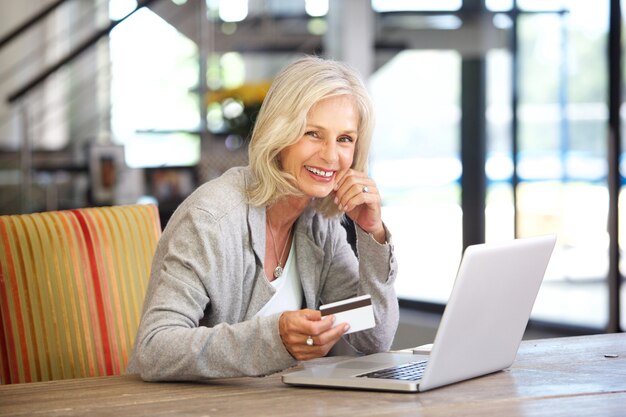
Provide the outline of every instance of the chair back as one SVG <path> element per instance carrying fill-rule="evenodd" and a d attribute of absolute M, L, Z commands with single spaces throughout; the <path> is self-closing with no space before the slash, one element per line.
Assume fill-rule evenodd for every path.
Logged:
<path fill-rule="evenodd" d="M 122 206 L 87 208 L 20 215 L 0 216 L 0 384 L 122 374 L 124 372 L 139 323 L 152 260 L 161 231 L 157 206 L 151 205 L 129 205 Z"/>

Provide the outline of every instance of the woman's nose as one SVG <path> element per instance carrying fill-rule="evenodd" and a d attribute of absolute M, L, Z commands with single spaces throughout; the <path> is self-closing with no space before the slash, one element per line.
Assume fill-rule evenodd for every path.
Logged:
<path fill-rule="evenodd" d="M 333 139 L 325 141 L 321 150 L 321 156 L 326 162 L 333 163 L 338 160 L 338 155 L 336 143 Z"/>

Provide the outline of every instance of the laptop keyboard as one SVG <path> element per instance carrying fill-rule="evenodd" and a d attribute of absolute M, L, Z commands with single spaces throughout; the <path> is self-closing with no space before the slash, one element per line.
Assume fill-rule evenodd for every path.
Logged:
<path fill-rule="evenodd" d="M 390 379 L 414 381 L 421 379 L 427 363 L 427 360 L 422 360 L 420 361 L 416 361 L 371 372 L 359 375 L 357 377 L 371 378 Z"/>

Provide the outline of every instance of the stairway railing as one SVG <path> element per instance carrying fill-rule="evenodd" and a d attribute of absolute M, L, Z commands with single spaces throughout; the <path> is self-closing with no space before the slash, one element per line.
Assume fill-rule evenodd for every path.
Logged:
<path fill-rule="evenodd" d="M 118 25 L 140 9 L 160 0 L 140 0 L 135 8 L 121 19 L 112 21 L 109 25 L 97 31 L 85 40 L 79 45 L 55 63 L 51 65 L 24 85 L 18 88 L 8 95 L 7 101 L 11 103 L 15 102 L 34 88 L 38 86 L 50 76 L 66 65 L 74 61 L 79 56 L 98 42 L 102 38 L 109 35 L 112 30 Z"/>
<path fill-rule="evenodd" d="M 59 0 L 51 3 L 4 36 L 0 41 L 0 52 L 14 59 L 5 59 L 0 70 L 3 74 L 0 89 L 4 103 L 0 103 L 0 142 L 0 214 L 20 212 L 27 213 L 39 208 L 34 204 L 45 204 L 45 209 L 59 208 L 50 205 L 47 195 L 56 193 L 55 184 L 49 186 L 33 181 L 34 175 L 42 176 L 41 165 L 48 153 L 38 146 L 39 137 L 32 137 L 31 131 L 40 132 L 60 117 L 63 123 L 72 123 L 73 131 L 85 132 L 76 145 L 73 138 L 68 139 L 73 147 L 61 152 L 65 154 L 60 159 L 57 151 L 53 163 L 43 162 L 44 177 L 56 178 L 54 164 L 72 175 L 88 175 L 85 156 L 82 161 L 74 159 L 77 151 L 83 153 L 83 149 L 75 149 L 81 142 L 97 140 L 98 127 L 102 122 L 102 116 L 94 106 L 93 115 L 84 113 L 78 121 L 71 107 L 81 106 L 76 102 L 85 99 L 83 93 L 92 91 L 94 74 L 104 69 L 97 65 L 87 72 L 93 71 L 89 80 L 82 76 L 85 70 L 75 69 L 96 60 L 99 55 L 84 55 L 88 51 L 101 51 L 96 46 L 101 39 L 107 37 L 115 27 L 139 10 L 159 0 L 140 0 L 134 9 L 118 20 L 112 20 L 96 29 L 90 28 L 94 23 L 99 2 L 93 2 L 94 10 L 75 16 L 71 21 L 72 26 L 64 33 L 46 33 L 45 42 L 28 49 L 34 44 L 29 39 L 36 39 L 49 30 L 50 25 L 58 25 L 60 15 L 63 27 L 65 17 L 74 11 L 60 6 L 73 3 L 67 0 Z M 54 85 L 44 82 L 54 76 L 63 78 L 70 73 L 66 81 L 72 85 L 71 92 L 64 87 L 55 93 L 52 101 L 43 93 Z M 46 51 L 58 49 L 78 38 L 83 38 L 68 51 L 50 64 L 41 67 L 38 63 L 45 62 Z M 106 69 L 103 75 L 98 76 L 98 83 L 106 82 Z M 82 12 L 84 3 L 75 3 Z M 63 14 L 54 14 L 63 8 Z"/>
<path fill-rule="evenodd" d="M 32 27 L 38 24 L 49 15 L 53 12 L 60 6 L 68 0 L 57 0 L 36 13 L 24 22 L 0 39 L 0 50 L 6 45 L 19 36 L 27 31 Z"/>

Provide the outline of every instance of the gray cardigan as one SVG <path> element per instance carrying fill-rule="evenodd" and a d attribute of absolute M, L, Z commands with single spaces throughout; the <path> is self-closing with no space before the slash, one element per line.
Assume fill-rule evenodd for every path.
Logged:
<path fill-rule="evenodd" d="M 170 220 L 157 246 L 139 328 L 127 372 L 140 374 L 144 380 L 195 380 L 205 378 L 266 375 L 293 366 L 296 362 L 283 345 L 279 333 L 279 314 L 263 317 L 254 316 L 270 299 L 276 291 L 264 275 L 265 243 L 265 209 L 248 205 L 245 191 L 251 174 L 247 167 L 231 168 L 219 178 L 202 185 L 180 205 Z M 360 263 L 346 240 L 346 234 L 338 219 L 328 219 L 308 208 L 294 225 L 294 241 L 298 272 L 301 278 L 306 308 L 316 309 L 322 304 L 370 293 L 372 297 L 376 324 L 374 329 L 353 333 L 343 337 L 357 351 L 368 353 L 389 349 L 398 324 L 398 305 L 393 284 L 396 273 L 396 264 L 388 232 L 388 244 L 381 245 L 357 226 L 357 247 Z"/>

